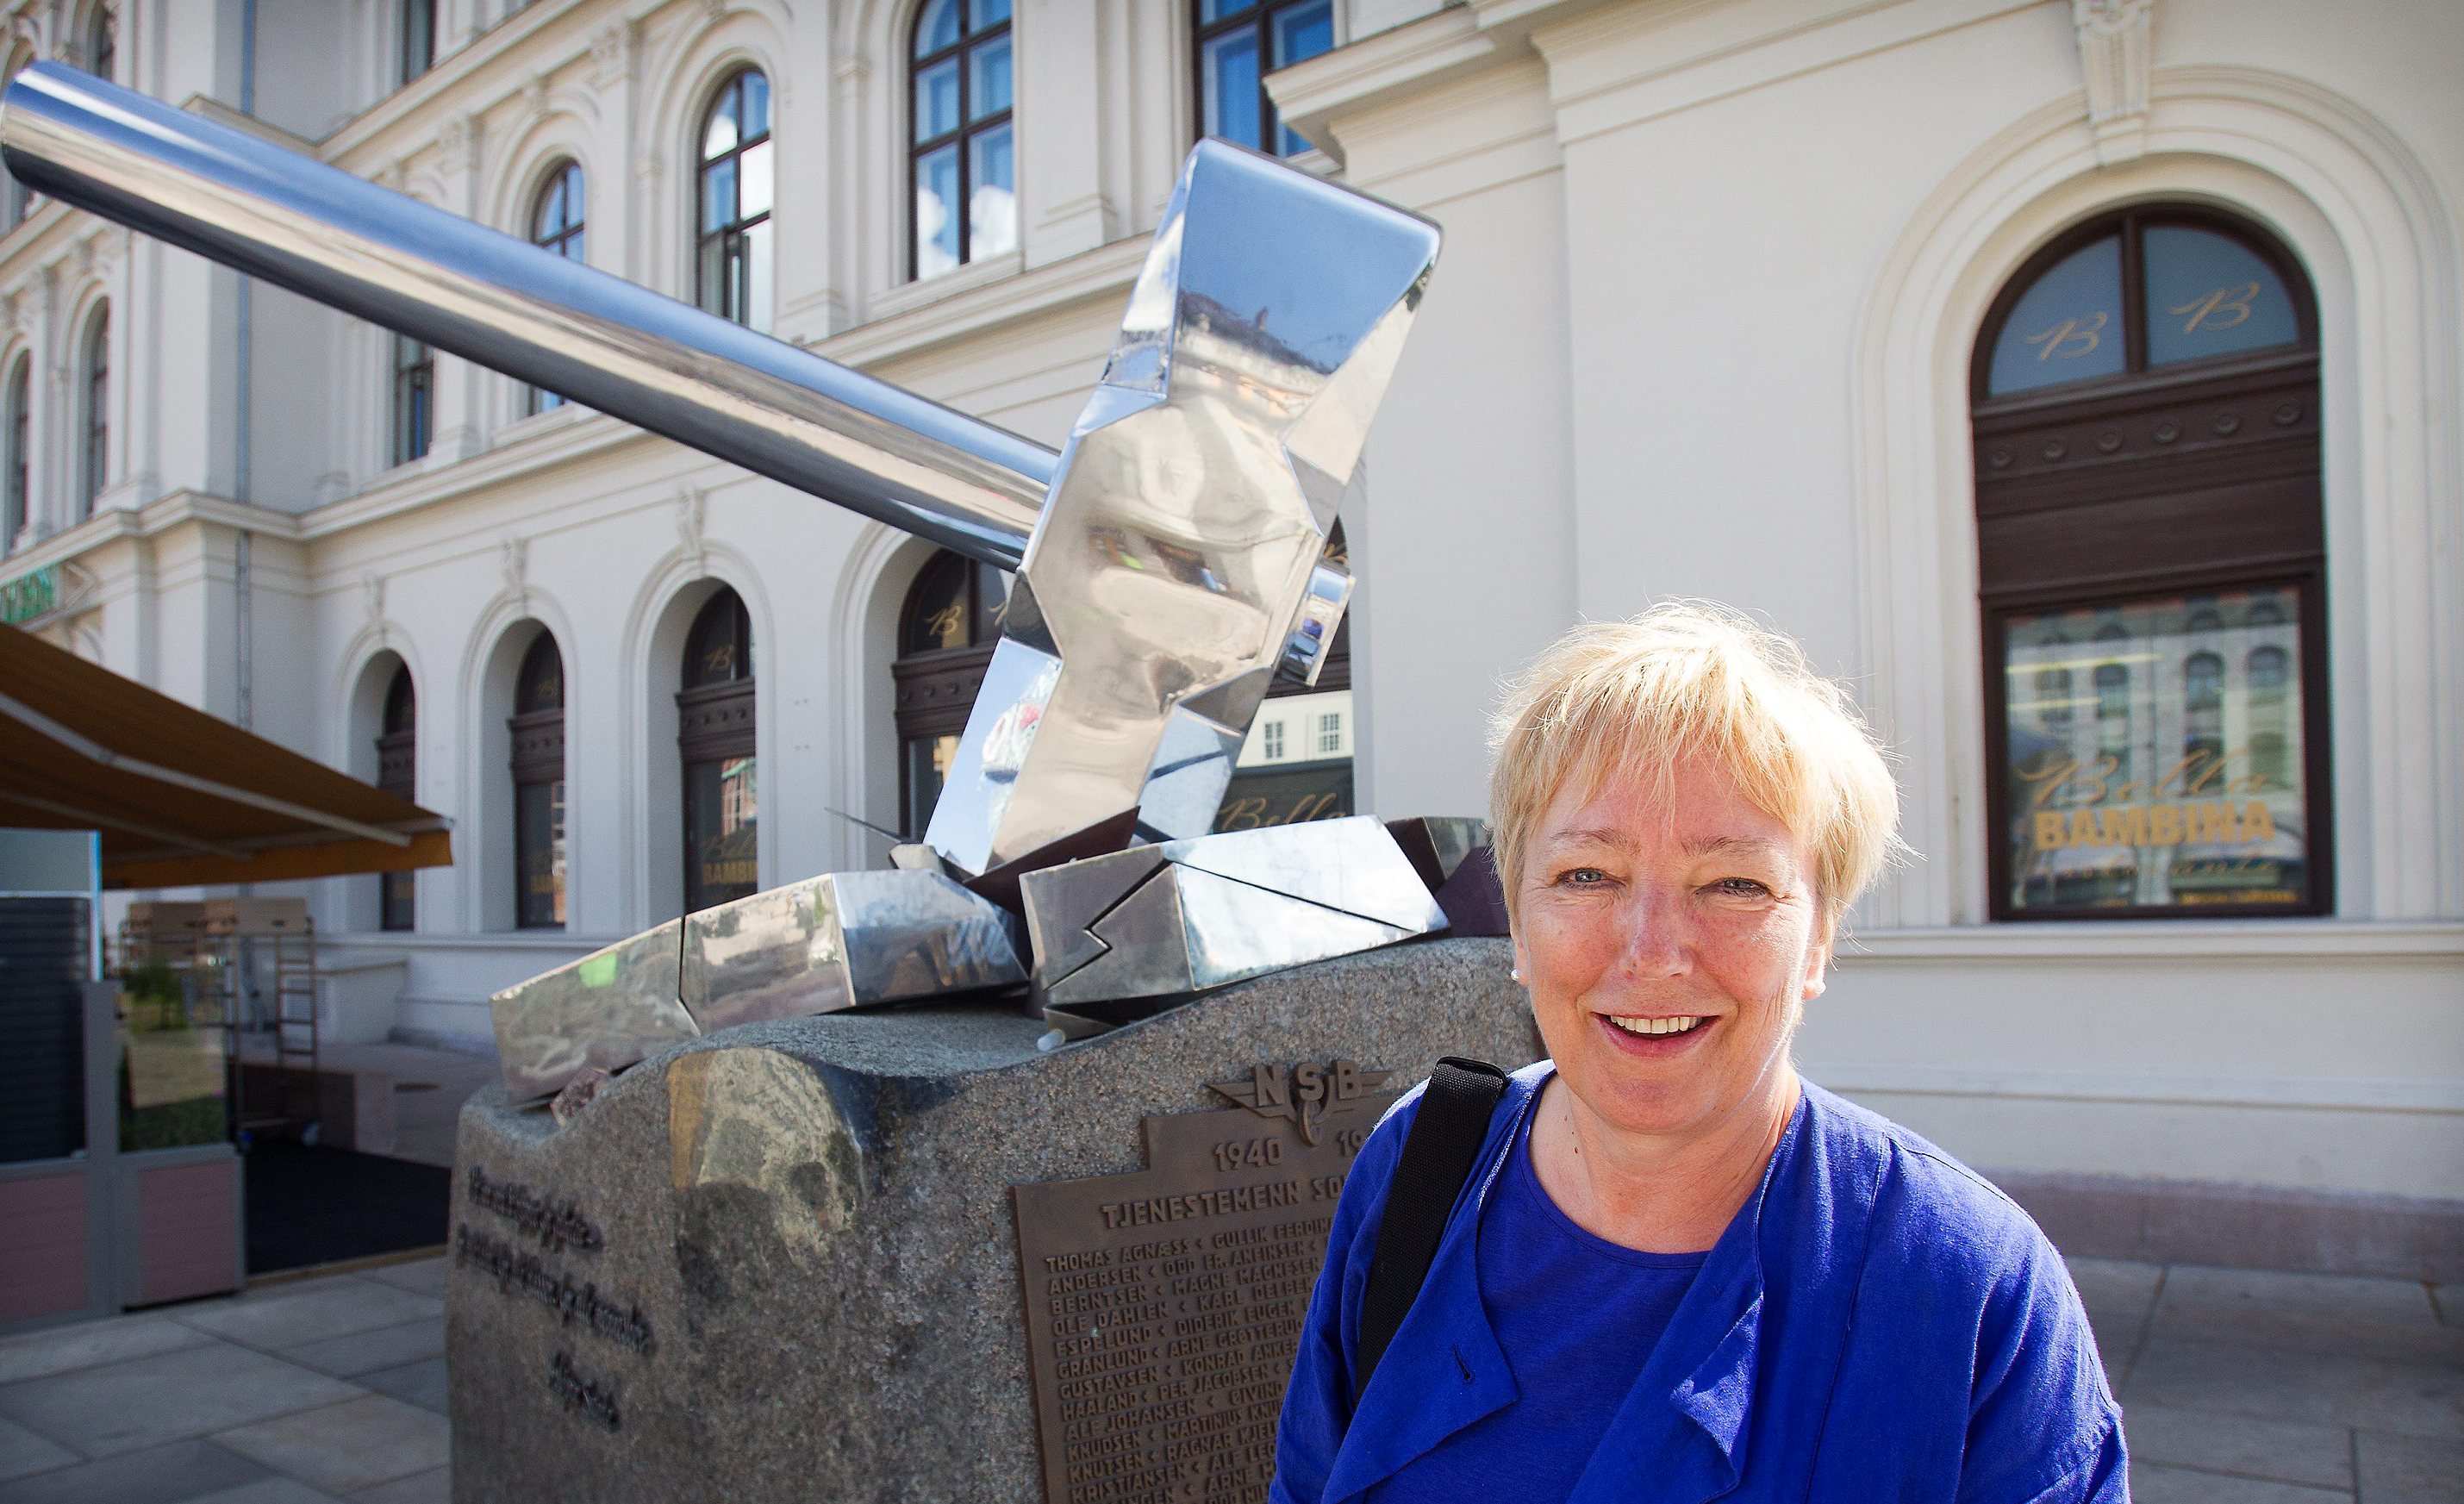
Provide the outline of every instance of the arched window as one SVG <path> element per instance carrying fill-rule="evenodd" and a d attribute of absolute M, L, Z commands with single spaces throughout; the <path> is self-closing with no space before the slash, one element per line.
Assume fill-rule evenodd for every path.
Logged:
<path fill-rule="evenodd" d="M 719 88 L 704 120 L 700 136 L 697 205 L 696 297 L 701 308 L 766 333 L 771 321 L 774 265 L 771 215 L 776 188 L 769 84 L 760 70 L 748 68 L 737 73 Z"/>
<path fill-rule="evenodd" d="M 397 81 L 406 85 L 430 69 L 434 63 L 436 35 L 436 6 L 433 0 L 401 0 L 398 46 L 399 69 Z"/>
<path fill-rule="evenodd" d="M 432 347 L 424 343 L 400 334 L 391 335 L 391 426 L 389 463 L 398 466 L 425 457 L 432 442 L 434 365 Z"/>
<path fill-rule="evenodd" d="M 911 276 L 922 279 L 1014 249 L 1017 243 L 1015 156 L 1012 122 L 1011 0 L 926 0 L 916 16 L 911 54 L 911 163 L 912 170 Z"/>
<path fill-rule="evenodd" d="M 755 743 L 757 702 L 749 615 L 737 591 L 723 587 L 702 607 L 688 632 L 677 702 L 683 789 L 686 909 L 693 913 L 758 892 L 758 791 Z"/>
<path fill-rule="evenodd" d="M 584 175 L 580 164 L 567 159 L 551 171 L 534 202 L 530 222 L 530 235 L 533 243 L 561 256 L 577 261 L 585 261 L 585 226 Z M 564 404 L 565 397 L 536 387 L 528 388 L 525 410 L 535 414 Z"/>
<path fill-rule="evenodd" d="M 2001 918 L 2318 914 L 2332 908 L 2324 667 L 2325 585 L 2315 313 L 2306 277 L 2289 252 L 2258 228 L 2208 209 L 2158 204 L 2081 224 L 2031 259 L 1993 302 L 1974 351 L 1971 391 L 1988 729 L 1993 915 Z M 2092 746 L 2056 745 L 2046 698 L 2068 688 L 2048 675 L 2040 644 L 2057 634 L 2087 645 L 2098 734 Z"/>
<path fill-rule="evenodd" d="M 99 307 L 90 320 L 79 358 L 83 376 L 81 402 L 82 443 L 80 447 L 79 490 L 82 516 L 90 517 L 107 482 L 109 399 L 109 316 L 107 307 Z"/>
<path fill-rule="evenodd" d="M 90 16 L 84 49 L 89 71 L 105 79 L 115 79 L 117 61 L 117 17 L 112 6 L 98 5 Z"/>
<path fill-rule="evenodd" d="M 1286 157 L 1306 149 L 1309 144 L 1282 124 L 1262 81 L 1268 73 L 1329 51 L 1333 45 L 1332 0 L 1196 0 L 1195 31 L 1200 133 Z"/>
<path fill-rule="evenodd" d="M 946 551 L 936 554 L 918 574 L 904 602 L 899 619 L 898 658 L 893 667 L 896 724 L 901 747 L 901 804 L 903 830 L 912 839 L 920 839 L 939 794 L 998 635 L 1000 613 L 1006 600 L 1009 579 L 1003 572 Z"/>
<path fill-rule="evenodd" d="M 6 417 L 5 495 L 0 495 L 0 554 L 14 549 L 29 519 L 31 457 L 31 355 L 22 353 L 10 368 L 5 390 Z"/>
<path fill-rule="evenodd" d="M 378 757 L 377 787 L 407 801 L 416 801 L 416 695 L 408 667 L 398 665 L 387 687 L 376 746 Z M 380 875 L 380 926 L 385 931 L 408 931 L 415 928 L 415 873 L 390 871 Z"/>
<path fill-rule="evenodd" d="M 517 879 L 517 924 L 522 928 L 557 929 L 566 924 L 566 836 L 564 686 L 561 654 L 553 636 L 542 629 L 525 653 L 517 672 L 514 711 L 507 723 L 511 734 Z"/>

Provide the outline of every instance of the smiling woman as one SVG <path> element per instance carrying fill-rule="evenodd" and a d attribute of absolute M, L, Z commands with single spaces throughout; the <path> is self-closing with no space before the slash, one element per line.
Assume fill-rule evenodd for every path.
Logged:
<path fill-rule="evenodd" d="M 1423 1094 L 1407 1095 L 1366 1144 L 1343 1191 L 1282 1418 L 1273 1498 L 1281 1504 L 1428 1500 L 1806 1499 L 2111 1501 L 2127 1499 L 2123 1439 L 2084 1315 L 2059 1257 L 2016 1205 L 1929 1143 L 1798 1078 L 1790 1049 L 1806 1004 L 1819 996 L 1841 918 L 1896 846 L 1897 792 L 1880 751 L 1837 687 L 1812 672 L 1796 646 L 1725 609 L 1687 604 L 1570 633 L 1516 682 L 1499 718 L 1491 807 L 1517 969 L 1551 1057 L 1510 1077 L 1462 1190 L 1420 1180 Z M 1452 1191 L 1456 1201 L 1417 1295 L 1382 1348 L 1363 1341 L 1364 1313 L 1393 1308 L 1379 1239 L 1391 1203 L 1400 1225 Z"/>

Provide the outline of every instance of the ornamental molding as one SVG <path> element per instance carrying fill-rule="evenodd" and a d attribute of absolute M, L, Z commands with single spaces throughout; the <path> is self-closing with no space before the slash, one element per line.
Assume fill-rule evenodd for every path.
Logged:
<path fill-rule="evenodd" d="M 612 88 L 633 78 L 638 57 L 640 30 L 638 22 L 628 18 L 617 21 L 598 33 L 591 40 L 590 47 L 594 82 L 601 88 Z"/>
<path fill-rule="evenodd" d="M 527 541 L 517 535 L 505 539 L 501 546 L 501 570 L 507 592 L 516 603 L 527 603 Z"/>
<path fill-rule="evenodd" d="M 707 509 L 707 494 L 700 489 L 689 486 L 680 489 L 674 498 L 677 511 L 676 525 L 682 548 L 696 576 L 706 572 L 707 548 L 705 531 Z"/>
<path fill-rule="evenodd" d="M 2073 0 L 2073 17 L 2088 101 L 2089 122 L 2100 163 L 2110 167 L 2145 155 L 2152 64 L 2152 27 L 2156 0 Z"/>

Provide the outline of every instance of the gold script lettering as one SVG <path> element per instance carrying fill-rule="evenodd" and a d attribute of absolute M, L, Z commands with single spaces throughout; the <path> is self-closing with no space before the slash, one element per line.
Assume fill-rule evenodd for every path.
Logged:
<path fill-rule="evenodd" d="M 2219 286 L 2206 296 L 2167 310 L 2174 316 L 2188 316 L 2182 331 L 2186 334 L 2199 332 L 2204 328 L 2214 332 L 2229 329 L 2247 321 L 2253 315 L 2253 302 L 2260 291 L 2260 283 L 2253 280 L 2236 290 Z"/>
<path fill-rule="evenodd" d="M 2025 343 L 2039 345 L 2038 361 L 2044 362 L 2054 358 L 2079 358 L 2092 353 L 2101 346 L 2102 330 L 2108 321 L 2108 313 L 2099 310 L 2086 320 L 2071 318 L 2038 334 L 2023 336 Z M 2079 342 L 2076 348 L 2067 347 L 2075 341 Z"/>

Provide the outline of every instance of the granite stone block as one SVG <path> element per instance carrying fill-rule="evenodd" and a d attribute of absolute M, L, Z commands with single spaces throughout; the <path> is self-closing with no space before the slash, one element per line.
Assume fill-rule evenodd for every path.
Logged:
<path fill-rule="evenodd" d="M 1503 940 L 1451 939 L 1347 957 L 1226 987 L 1087 1042 L 1040 1052 L 1041 1021 L 990 1006 L 934 1005 L 757 1024 L 672 1048 L 627 1073 L 560 1130 L 546 1111 L 513 1111 L 494 1087 L 472 1100 L 461 1122 L 447 1311 L 455 1492 L 462 1499 L 754 1501 L 814 1498 L 925 1504 L 1043 1496 L 1011 1185 L 1143 1170 L 1141 1117 L 1223 1109 L 1236 1123 L 1256 1121 L 1207 1089 L 1261 1066 L 1350 1060 L 1409 1085 L 1449 1052 L 1520 1065 L 1536 1055 L 1536 1038 Z"/>

